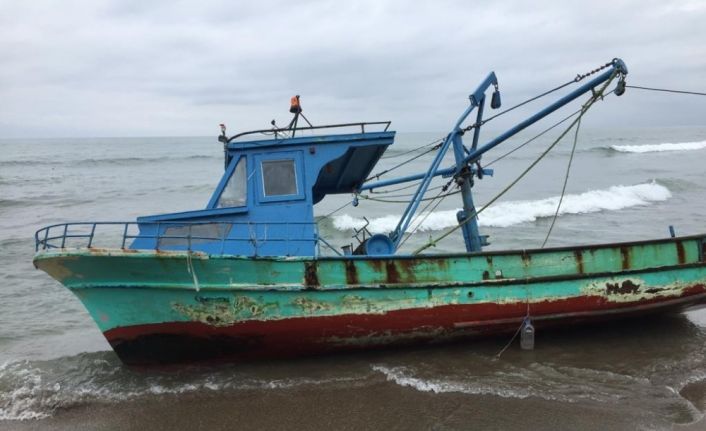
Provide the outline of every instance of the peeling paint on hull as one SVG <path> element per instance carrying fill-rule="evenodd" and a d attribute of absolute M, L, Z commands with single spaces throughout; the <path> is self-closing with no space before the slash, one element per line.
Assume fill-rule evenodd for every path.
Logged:
<path fill-rule="evenodd" d="M 484 304 L 480 305 L 453 305 L 422 309 L 399 310 L 381 315 L 362 314 L 319 317 L 305 317 L 271 321 L 246 321 L 227 326 L 214 326 L 198 322 L 173 322 L 116 328 L 104 334 L 122 361 L 130 365 L 150 365 L 207 361 L 245 361 L 264 358 L 285 358 L 334 352 L 425 343 L 436 343 L 467 338 L 486 337 L 514 332 L 526 314 L 525 304 Z M 659 312 L 674 312 L 703 303 L 706 299 L 706 286 L 692 286 L 689 291 L 700 292 L 669 301 L 654 300 L 647 303 L 620 304 L 610 309 L 599 308 L 602 298 L 592 297 L 536 303 L 532 307 L 534 324 L 538 331 L 553 327 L 639 316 Z"/>

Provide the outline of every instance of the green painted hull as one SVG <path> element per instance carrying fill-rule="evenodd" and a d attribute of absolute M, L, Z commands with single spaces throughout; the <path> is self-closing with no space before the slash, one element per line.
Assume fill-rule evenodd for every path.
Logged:
<path fill-rule="evenodd" d="M 215 359 L 235 360 L 259 357 L 288 356 L 334 350 L 436 340 L 514 331 L 528 313 L 538 327 L 684 309 L 706 303 L 705 239 L 701 236 L 643 242 L 570 248 L 415 257 L 289 258 L 250 258 L 234 256 L 211 256 L 199 253 L 90 249 L 43 251 L 35 256 L 35 265 L 70 288 L 83 303 L 117 353 L 127 364 L 160 363 Z"/>

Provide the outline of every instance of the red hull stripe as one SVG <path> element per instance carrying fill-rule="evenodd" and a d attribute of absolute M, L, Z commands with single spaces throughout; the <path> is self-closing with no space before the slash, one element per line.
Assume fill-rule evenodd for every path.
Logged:
<path fill-rule="evenodd" d="M 236 360 L 266 357 L 290 357 L 336 350 L 350 350 L 390 344 L 403 344 L 462 336 L 499 334 L 514 330 L 527 313 L 527 305 L 523 303 L 497 304 L 450 305 L 390 311 L 383 314 L 353 314 L 313 317 L 301 317 L 277 320 L 249 320 L 226 326 L 213 326 L 199 322 L 168 322 L 117 328 L 106 331 L 104 335 L 124 362 L 131 364 L 167 363 L 209 360 Z M 528 310 L 537 328 L 558 324 L 604 320 L 632 315 L 675 310 L 706 303 L 706 288 L 701 285 L 691 287 L 681 298 L 671 299 L 657 298 L 647 301 L 624 303 L 607 302 L 605 297 L 595 296 L 531 303 Z"/>

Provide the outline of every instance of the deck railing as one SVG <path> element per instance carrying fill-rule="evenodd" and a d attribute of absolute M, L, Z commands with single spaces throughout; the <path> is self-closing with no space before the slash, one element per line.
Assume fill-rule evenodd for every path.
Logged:
<path fill-rule="evenodd" d="M 164 250 L 204 251 L 204 244 L 209 244 L 209 254 L 229 254 L 234 243 L 248 244 L 256 256 L 266 244 L 278 243 L 282 255 L 296 255 L 295 250 L 309 243 L 317 256 L 319 241 L 317 223 L 271 222 L 250 223 L 244 222 L 162 222 L 148 223 L 126 222 L 88 222 L 64 223 L 47 226 L 35 232 L 35 250 L 90 248 L 128 248 L 133 240 L 139 239 L 152 243 L 154 247 L 139 247 L 139 249 Z M 204 234 L 204 227 L 215 227 L 216 235 Z M 169 233 L 170 228 L 177 228 L 179 234 Z M 298 230 L 300 235 L 289 236 Z M 302 230 L 308 231 L 306 235 L 301 235 Z M 231 233 L 235 228 L 235 235 Z"/>
<path fill-rule="evenodd" d="M 368 122 L 348 123 L 328 125 L 290 128 L 276 128 L 256 130 L 239 133 L 229 138 L 224 137 L 220 137 L 219 140 L 229 143 L 243 136 L 257 134 L 274 135 L 275 139 L 292 137 L 293 132 L 316 131 L 325 129 L 346 128 L 360 128 L 360 133 L 366 133 L 366 126 L 370 128 L 370 126 L 384 126 L 382 131 L 386 132 L 389 128 L 391 121 L 382 121 L 380 122 Z"/>

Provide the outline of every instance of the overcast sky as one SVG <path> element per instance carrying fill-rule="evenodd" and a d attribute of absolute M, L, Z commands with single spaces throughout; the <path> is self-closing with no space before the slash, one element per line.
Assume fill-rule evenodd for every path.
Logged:
<path fill-rule="evenodd" d="M 0 137 L 43 136 L 200 136 L 217 134 L 218 123 L 226 122 L 230 132 L 266 127 L 273 117 L 281 124 L 287 123 L 289 96 L 301 93 L 305 114 L 313 123 L 392 120 L 397 131 L 446 131 L 467 104 L 467 96 L 492 69 L 498 74 L 505 107 L 565 81 L 615 57 L 623 57 L 629 68 L 628 84 L 706 91 L 706 0 L 671 1 L 659 0 L 569 2 L 565 1 L 256 1 L 26 1 L 0 0 Z M 592 111 L 591 126 L 706 125 L 706 97 L 663 95 L 629 90 L 622 98 L 610 98 Z"/>

